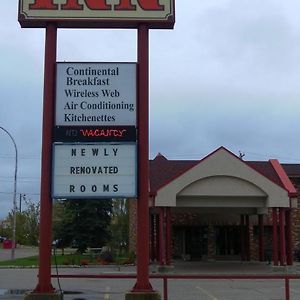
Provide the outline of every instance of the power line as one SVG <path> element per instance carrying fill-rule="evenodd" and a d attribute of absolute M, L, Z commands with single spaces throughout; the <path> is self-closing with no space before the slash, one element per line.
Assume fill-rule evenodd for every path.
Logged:
<path fill-rule="evenodd" d="M 40 160 L 42 158 L 38 156 L 21 156 L 17 158 L 22 159 L 36 159 Z M 14 158 L 12 155 L 8 154 L 4 154 L 0 155 L 0 157 L 1 159 Z"/>
<path fill-rule="evenodd" d="M 292 157 L 284 156 L 277 154 L 268 154 L 258 153 L 254 152 L 244 151 L 247 157 L 248 156 L 256 157 L 257 159 L 268 160 L 272 158 L 276 158 L 279 160 L 291 161 L 292 163 L 296 161 L 296 163 L 300 161 L 300 157 Z M 211 152 L 205 153 L 194 153 L 180 154 L 168 153 L 166 150 L 166 154 L 162 153 L 167 159 L 172 160 L 176 159 L 191 160 L 199 160 L 208 155 Z M 151 159 L 155 158 L 157 153 L 154 153 L 156 154 L 150 153 Z"/>
<path fill-rule="evenodd" d="M 39 181 L 39 178 L 33 179 L 28 178 L 26 179 L 27 178 L 22 179 L 18 178 L 18 182 L 35 182 Z M 5 179 L 0 179 L 0 182 L 12 182 L 15 180 L 7 178 Z"/>
<path fill-rule="evenodd" d="M 276 158 L 282 160 L 296 161 L 300 161 L 300 157 L 296 158 L 297 157 L 293 157 L 281 156 L 282 155 L 272 153 L 266 154 L 259 153 L 246 151 L 246 154 L 250 154 L 249 155 L 258 157 L 263 158 L 269 159 L 272 158 Z"/>
<path fill-rule="evenodd" d="M 40 179 L 40 177 L 26 176 L 18 176 L 18 179 Z M 0 178 L 14 178 L 11 176 L 0 176 Z"/>
<path fill-rule="evenodd" d="M 32 196 L 38 196 L 41 194 L 39 193 L 30 193 L 24 192 L 21 194 L 24 194 Z M 0 194 L 4 194 L 11 195 L 14 193 L 12 192 L 1 192 L 0 190 Z"/>

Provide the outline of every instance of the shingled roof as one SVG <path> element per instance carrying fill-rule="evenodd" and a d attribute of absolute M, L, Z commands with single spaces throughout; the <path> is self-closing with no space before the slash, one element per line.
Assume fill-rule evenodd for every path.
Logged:
<path fill-rule="evenodd" d="M 281 164 L 284 169 L 289 177 L 300 177 L 300 164 Z"/>
<path fill-rule="evenodd" d="M 154 160 L 150 160 L 150 193 L 155 194 L 158 189 L 171 181 L 188 170 L 199 162 L 198 160 L 169 160 L 159 153 Z"/>

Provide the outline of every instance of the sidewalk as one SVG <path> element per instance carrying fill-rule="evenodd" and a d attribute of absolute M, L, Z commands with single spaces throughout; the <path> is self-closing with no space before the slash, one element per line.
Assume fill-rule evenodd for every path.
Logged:
<path fill-rule="evenodd" d="M 276 272 L 277 273 L 300 273 L 300 266 L 298 262 L 291 266 L 274 266 L 265 262 L 252 262 L 230 261 L 174 261 L 173 266 L 166 272 L 185 274 L 236 274 L 268 274 Z"/>

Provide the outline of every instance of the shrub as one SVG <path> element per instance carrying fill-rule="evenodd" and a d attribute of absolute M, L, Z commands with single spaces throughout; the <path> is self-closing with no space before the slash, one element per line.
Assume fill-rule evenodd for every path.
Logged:
<path fill-rule="evenodd" d="M 89 264 L 89 260 L 87 259 L 81 259 L 80 261 L 80 265 L 83 266 L 87 266 Z"/>
<path fill-rule="evenodd" d="M 114 261 L 113 255 L 111 251 L 105 251 L 101 253 L 100 254 L 100 260 L 103 262 L 110 263 Z"/>

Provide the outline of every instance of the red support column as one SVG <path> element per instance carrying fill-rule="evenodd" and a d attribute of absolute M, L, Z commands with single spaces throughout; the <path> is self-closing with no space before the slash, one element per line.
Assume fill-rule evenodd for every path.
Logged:
<path fill-rule="evenodd" d="M 250 231 L 249 233 L 250 226 L 249 215 L 247 215 L 245 216 L 246 220 L 246 260 L 249 261 L 250 261 Z"/>
<path fill-rule="evenodd" d="M 241 243 L 241 260 L 244 261 L 245 261 L 246 256 L 245 251 L 246 253 L 245 248 L 246 250 L 245 243 L 245 222 L 244 215 L 241 215 L 240 224 L 241 240 L 240 239 Z"/>
<path fill-rule="evenodd" d="M 51 283 L 51 259 L 52 237 L 52 208 L 51 185 L 52 153 L 52 130 L 54 122 L 54 106 L 55 94 L 54 90 L 55 84 L 55 69 L 57 45 L 57 27 L 53 24 L 47 24 L 46 28 L 45 51 L 44 78 L 44 89 L 43 112 L 42 146 L 41 179 L 40 219 L 40 234 L 39 239 L 40 243 L 39 250 L 39 269 L 38 284 L 34 292 L 37 293 L 53 293 L 54 289 Z"/>
<path fill-rule="evenodd" d="M 261 261 L 261 262 L 265 260 L 264 257 L 264 227 L 263 216 L 261 213 L 259 216 L 258 214 L 259 231 L 259 261 Z"/>
<path fill-rule="evenodd" d="M 273 208 L 272 210 L 273 228 L 273 252 L 272 250 L 273 256 L 273 264 L 274 266 L 278 266 L 278 217 L 277 208 Z"/>
<path fill-rule="evenodd" d="M 292 226 L 291 209 L 287 209 L 286 212 L 286 231 L 287 249 L 287 265 L 293 265 L 293 251 L 292 232 Z"/>
<path fill-rule="evenodd" d="M 138 112 L 138 172 L 139 176 L 138 187 L 137 218 L 137 280 L 132 292 L 149 292 L 153 291 L 152 287 L 149 281 L 149 31 L 148 27 L 144 25 L 140 25 L 138 29 Z"/>
<path fill-rule="evenodd" d="M 157 213 L 155 216 L 155 259 L 158 263 L 159 260 L 160 254 L 159 250 L 160 252 L 159 235 L 160 230 L 159 227 L 159 216 Z"/>
<path fill-rule="evenodd" d="M 280 234 L 280 265 L 282 266 L 286 265 L 286 249 L 285 230 L 285 209 L 283 208 L 279 208 L 279 216 Z"/>
<path fill-rule="evenodd" d="M 172 255 L 172 236 L 171 231 L 172 233 L 171 215 L 171 208 L 169 207 L 167 208 L 166 209 L 166 263 L 167 265 L 171 265 Z"/>

